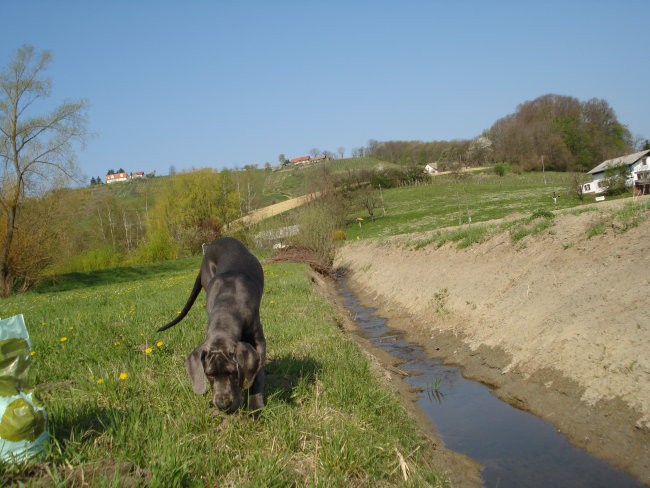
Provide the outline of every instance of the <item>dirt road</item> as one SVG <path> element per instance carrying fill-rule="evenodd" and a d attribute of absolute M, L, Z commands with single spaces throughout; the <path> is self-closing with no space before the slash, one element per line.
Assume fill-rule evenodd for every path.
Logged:
<path fill-rule="evenodd" d="M 233 222 L 247 225 L 256 223 L 262 220 L 282 213 L 302 205 L 307 202 L 317 198 L 320 196 L 320 192 L 315 192 L 299 197 L 291 199 L 255 210 L 249 214 Z"/>

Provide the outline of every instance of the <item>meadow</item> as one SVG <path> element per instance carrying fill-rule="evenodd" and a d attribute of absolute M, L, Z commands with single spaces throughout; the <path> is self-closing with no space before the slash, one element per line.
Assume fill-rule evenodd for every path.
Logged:
<path fill-rule="evenodd" d="M 536 172 L 499 176 L 487 170 L 481 173 L 454 175 L 450 174 L 431 176 L 430 183 L 398 188 L 385 189 L 378 193 L 374 222 L 369 216 L 367 210 L 358 204 L 353 207 L 346 230 L 347 239 L 379 237 L 429 231 L 471 223 L 484 222 L 514 214 L 528 215 L 537 211 L 549 211 L 577 206 L 583 203 L 569 189 L 573 177 L 571 173 L 548 172 L 544 174 Z M 559 195 L 556 203 L 553 199 L 553 194 Z M 584 200 L 593 202 L 593 196 Z M 358 217 L 363 219 L 359 225 Z"/>
<path fill-rule="evenodd" d="M 46 458 L 23 465 L 0 465 L 0 473 L 7 484 L 34 486 L 78 485 L 84 480 L 94 486 L 417 486 L 446 486 L 446 481 L 430 463 L 433 444 L 422 435 L 394 392 L 380 382 L 357 344 L 340 329 L 338 310 L 312 288 L 309 268 L 299 264 L 264 264 L 267 284 L 261 311 L 268 347 L 266 406 L 257 420 L 242 412 L 225 416 L 210 406 L 209 395 L 194 396 L 183 366 L 186 355 L 204 338 L 206 323 L 203 294 L 183 323 L 160 334 L 155 330 L 180 311 L 190 291 L 200 261 L 196 257 L 159 264 L 61 276 L 34 290 L 0 301 L 1 317 L 23 313 L 34 347 L 31 377 L 48 414 L 51 441 Z M 404 481 L 402 458 L 409 467 L 410 477 Z"/>

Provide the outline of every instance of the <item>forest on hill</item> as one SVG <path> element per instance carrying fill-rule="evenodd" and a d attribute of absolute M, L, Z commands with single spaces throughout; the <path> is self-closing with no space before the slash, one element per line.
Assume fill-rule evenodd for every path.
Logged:
<path fill-rule="evenodd" d="M 499 162 L 507 162 L 524 170 L 541 170 L 543 164 L 546 169 L 564 171 L 587 171 L 602 161 L 639 149 L 642 142 L 634 139 L 627 127 L 618 120 L 614 110 L 606 100 L 594 98 L 583 102 L 574 97 L 547 94 L 518 105 L 515 112 L 499 119 L 488 129 L 472 140 L 430 141 L 370 141 L 366 151 L 368 155 L 400 164 L 424 165 L 430 162 L 438 162 L 443 165 L 466 164 L 478 165 Z"/>

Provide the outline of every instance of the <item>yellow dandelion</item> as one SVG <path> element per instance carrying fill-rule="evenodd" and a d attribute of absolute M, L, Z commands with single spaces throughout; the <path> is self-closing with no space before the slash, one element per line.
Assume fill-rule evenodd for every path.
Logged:
<path fill-rule="evenodd" d="M 147 347 L 145 350 L 145 354 L 151 354 L 153 350 L 152 347 Z"/>
<path fill-rule="evenodd" d="M 119 380 L 123 380 L 121 381 L 128 379 L 128 373 L 124 372 L 121 372 L 119 376 Z"/>
<path fill-rule="evenodd" d="M 114 344 L 114 346 L 119 346 L 120 344 L 120 342 L 119 341 L 115 341 Z"/>
<path fill-rule="evenodd" d="M 156 341 L 156 346 L 160 348 L 161 347 L 163 346 L 163 341 L 158 341 L 157 343 Z"/>
<path fill-rule="evenodd" d="M 271 300 L 270 303 L 271 304 L 275 304 L 275 300 Z"/>
<path fill-rule="evenodd" d="M 64 336 L 59 339 L 60 342 L 64 342 L 68 340 L 67 337 Z"/>
<path fill-rule="evenodd" d="M 70 330 L 74 330 L 74 326 L 70 326 L 69 329 Z"/>
<path fill-rule="evenodd" d="M 31 351 L 30 353 L 30 357 L 31 355 L 32 357 L 36 355 L 36 352 L 35 351 Z"/>
<path fill-rule="evenodd" d="M 101 384 L 100 385 L 104 383 L 104 380 L 101 378 L 100 377 L 97 381 L 97 384 Z"/>

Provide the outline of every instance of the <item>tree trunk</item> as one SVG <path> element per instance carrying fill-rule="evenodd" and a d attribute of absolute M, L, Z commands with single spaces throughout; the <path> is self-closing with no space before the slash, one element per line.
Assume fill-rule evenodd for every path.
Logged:
<path fill-rule="evenodd" d="M 16 210 L 15 205 L 8 208 L 7 217 L 7 225 L 5 238 L 2 244 L 3 247 L 0 253 L 0 296 L 7 297 L 11 294 L 13 279 L 9 267 L 9 256 L 14 233 Z"/>

